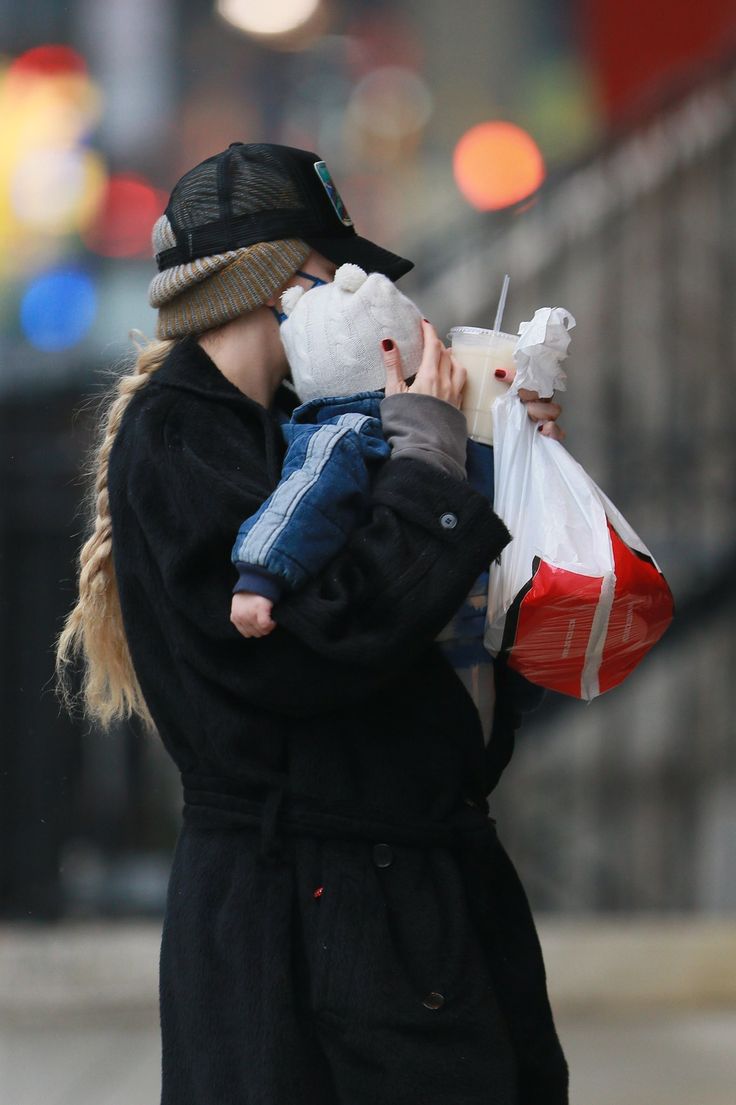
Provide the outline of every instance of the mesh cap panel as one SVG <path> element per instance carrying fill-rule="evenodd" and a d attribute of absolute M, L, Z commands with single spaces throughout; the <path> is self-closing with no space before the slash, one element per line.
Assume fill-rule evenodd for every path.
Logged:
<path fill-rule="evenodd" d="M 315 153 L 267 143 L 233 143 L 228 149 L 204 161 L 182 177 L 173 190 L 165 213 L 176 243 L 155 252 L 159 272 L 261 243 L 296 239 L 303 241 L 338 265 L 350 260 L 369 271 L 380 271 L 395 279 L 412 267 L 411 263 L 363 238 L 359 238 L 325 163 Z"/>
<path fill-rule="evenodd" d="M 276 208 L 284 210 L 302 210 L 307 206 L 295 180 L 285 177 L 283 169 L 269 154 L 262 154 L 258 169 L 255 173 L 250 164 L 240 158 L 233 159 L 231 165 L 234 169 L 231 177 L 233 214 L 246 214 L 272 210 Z"/>
<path fill-rule="evenodd" d="M 208 161 L 194 168 L 181 179 L 172 194 L 167 210 L 168 217 L 175 231 L 196 229 L 228 217 L 247 216 L 276 209 L 299 211 L 307 207 L 295 181 L 285 176 L 283 167 L 266 153 L 261 153 L 256 163 L 245 159 L 235 148 L 226 159 Z"/>

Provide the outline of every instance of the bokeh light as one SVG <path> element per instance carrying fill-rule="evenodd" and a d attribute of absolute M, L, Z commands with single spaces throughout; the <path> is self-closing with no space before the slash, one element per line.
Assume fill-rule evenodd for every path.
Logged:
<path fill-rule="evenodd" d="M 296 30 L 314 18 L 321 6 L 322 0 L 271 0 L 267 3 L 262 0 L 217 0 L 217 11 L 223 18 L 241 31 L 258 36 L 274 36 L 285 35 Z"/>
<path fill-rule="evenodd" d="M 79 268 L 59 268 L 41 274 L 30 283 L 22 298 L 20 312 L 22 329 L 29 342 L 37 349 L 47 352 L 56 352 L 69 348 L 81 340 L 92 325 L 97 309 L 97 296 L 94 284 L 89 275 Z"/>
<path fill-rule="evenodd" d="M 431 116 L 433 105 L 432 97 L 425 81 L 416 73 L 400 66 L 390 66 L 374 70 L 358 82 L 353 92 L 348 109 L 350 123 L 369 133 L 391 140 L 400 139 L 422 130 Z"/>
<path fill-rule="evenodd" d="M 27 50 L 12 62 L 8 70 L 9 76 L 28 76 L 32 77 L 45 76 L 59 76 L 65 74 L 86 74 L 87 66 L 83 57 L 69 46 L 55 44 L 44 44 Z"/>
<path fill-rule="evenodd" d="M 3 140 L 0 144 L 0 270 L 20 274 L 62 249 L 63 236 L 79 232 L 92 220 L 100 203 L 107 175 L 100 155 L 89 149 L 89 135 L 100 117 L 102 98 L 98 86 L 90 79 L 84 59 L 77 52 L 65 46 L 42 45 L 17 57 L 0 76 L 0 117 L 3 121 Z"/>
<path fill-rule="evenodd" d="M 48 45 L 34 48 L 14 59 L 8 67 L 2 83 L 4 139 L 7 143 L 7 128 L 13 134 L 20 134 L 21 144 L 26 147 L 46 143 L 57 147 L 78 141 L 86 136 L 101 116 L 101 96 L 99 88 L 90 78 L 83 58 L 69 47 Z"/>
<path fill-rule="evenodd" d="M 482 211 L 498 210 L 514 205 L 531 196 L 541 185 L 545 177 L 545 165 L 540 151 L 531 135 L 514 124 L 503 121 L 492 121 L 476 125 L 466 132 L 456 145 L 453 158 L 453 169 L 457 186 L 467 201 Z"/>
<path fill-rule="evenodd" d="M 166 206 L 167 196 L 140 176 L 119 174 L 110 178 L 95 220 L 83 234 L 84 241 L 90 250 L 107 257 L 151 256 L 151 233 L 153 225 Z"/>
<path fill-rule="evenodd" d="M 6 78 L 2 89 L 4 138 L 16 136 L 20 148 L 43 145 L 66 146 L 85 140 L 101 115 L 101 97 L 98 89 L 86 76 L 64 75 L 60 77 L 40 77 L 18 81 Z"/>
<path fill-rule="evenodd" d="M 13 210 L 17 218 L 25 227 L 56 235 L 67 234 L 87 225 L 99 207 L 106 183 L 106 171 L 100 155 L 86 148 L 77 146 L 69 148 L 43 148 L 31 150 L 19 158 L 10 181 L 10 197 Z"/>
<path fill-rule="evenodd" d="M 581 154 L 586 148 L 590 148 L 600 132 L 602 122 L 589 70 L 577 57 L 559 55 L 539 62 L 525 80 L 516 106 L 544 152 L 546 164 L 563 162 Z"/>

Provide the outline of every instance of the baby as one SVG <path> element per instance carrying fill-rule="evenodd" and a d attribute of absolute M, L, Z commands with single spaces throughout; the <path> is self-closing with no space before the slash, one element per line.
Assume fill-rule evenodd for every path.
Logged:
<path fill-rule="evenodd" d="M 347 264 L 338 269 L 334 282 L 307 291 L 300 287 L 288 288 L 281 300 L 286 317 L 280 332 L 296 389 L 303 402 L 283 428 L 287 446 L 280 484 L 258 511 L 241 526 L 231 555 L 238 572 L 234 601 L 239 629 L 246 636 L 264 636 L 275 628 L 271 608 L 286 590 L 297 588 L 317 572 L 341 549 L 348 534 L 366 516 L 373 470 L 391 454 L 382 431 L 379 410 L 386 373 L 379 343 L 389 335 L 398 346 L 405 378 L 417 372 L 423 350 L 422 313 L 387 277 Z M 493 712 L 493 661 L 482 645 L 487 598 L 488 572 L 481 574 L 462 607 L 437 640 L 474 700 L 482 718 L 489 719 Z M 468 441 L 467 471 L 470 483 L 493 500 L 492 448 Z"/>

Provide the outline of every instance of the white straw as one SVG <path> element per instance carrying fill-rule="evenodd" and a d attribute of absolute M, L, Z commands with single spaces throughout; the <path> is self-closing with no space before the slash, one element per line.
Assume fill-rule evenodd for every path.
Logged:
<path fill-rule="evenodd" d="M 505 274 L 497 310 L 493 329 L 494 333 L 500 332 L 501 325 L 507 297 L 510 280 L 509 274 Z"/>

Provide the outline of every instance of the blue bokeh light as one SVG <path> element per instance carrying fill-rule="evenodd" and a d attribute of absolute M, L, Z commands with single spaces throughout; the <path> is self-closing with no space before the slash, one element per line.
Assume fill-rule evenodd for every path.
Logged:
<path fill-rule="evenodd" d="M 26 289 L 21 302 L 20 312 L 22 329 L 29 342 L 36 348 L 46 352 L 55 352 L 71 347 L 83 338 L 92 324 L 97 310 L 97 295 L 93 281 L 87 273 L 77 267 L 49 270 L 35 278 Z"/>

